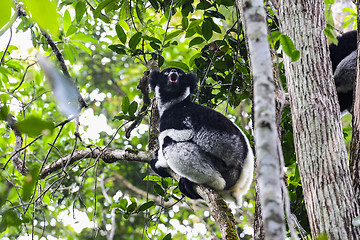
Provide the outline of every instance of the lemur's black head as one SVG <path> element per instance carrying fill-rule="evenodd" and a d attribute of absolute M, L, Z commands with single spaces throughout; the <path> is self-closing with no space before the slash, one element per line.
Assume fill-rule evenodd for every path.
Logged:
<path fill-rule="evenodd" d="M 149 83 L 151 90 L 155 92 L 157 96 L 164 102 L 171 101 L 172 99 L 176 99 L 180 97 L 184 97 L 184 95 L 189 95 L 190 93 L 194 93 L 197 89 L 197 83 L 198 79 L 194 73 L 190 73 L 186 74 L 183 70 L 173 67 L 169 67 L 160 72 L 158 71 L 152 71 L 149 78 Z"/>

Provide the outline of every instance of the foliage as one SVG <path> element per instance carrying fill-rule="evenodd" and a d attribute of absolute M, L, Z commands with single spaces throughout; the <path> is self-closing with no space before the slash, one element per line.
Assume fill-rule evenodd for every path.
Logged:
<path fill-rule="evenodd" d="M 0 116 L 1 120 L 0 159 L 1 170 L 0 193 L 0 237 L 6 239 L 11 239 L 21 236 L 55 237 L 65 239 L 119 239 L 185 239 L 205 239 L 220 235 L 216 225 L 209 216 L 209 209 L 201 203 L 189 204 L 181 195 L 174 180 L 153 176 L 147 164 L 122 161 L 110 164 L 97 159 L 87 158 L 65 166 L 44 179 L 39 179 L 39 173 L 48 165 L 78 149 L 109 147 L 115 149 L 131 149 L 135 151 L 147 151 L 150 110 L 144 104 L 144 95 L 136 86 L 151 60 L 157 61 L 160 67 L 175 66 L 188 71 L 194 71 L 200 80 L 199 91 L 194 97 L 197 101 L 223 112 L 245 130 L 251 140 L 251 82 L 245 41 L 239 16 L 231 0 L 199 1 L 188 0 L 174 1 L 167 0 L 133 1 L 96 0 L 18 1 L 23 9 L 16 7 L 17 3 L 7 0 L 2 0 L 0 4 L 0 41 L 5 45 L 0 50 Z M 67 121 L 60 111 L 43 72 L 38 65 L 36 56 L 38 52 L 47 57 L 59 71 L 63 70 L 51 44 L 44 31 L 48 33 L 62 54 L 71 76 L 84 100 L 90 105 L 83 110 L 78 121 Z M 287 175 L 288 188 L 293 212 L 305 230 L 310 233 L 302 194 L 301 183 L 295 159 L 291 121 L 289 109 L 285 108 L 281 118 L 281 138 Z M 282 60 L 282 51 L 295 61 L 301 57 L 290 38 L 280 33 L 273 9 L 268 5 L 269 41 L 277 58 L 275 65 L 278 87 L 284 83 Z M 255 204 L 254 199 L 255 192 L 253 188 L 246 197 L 244 207 L 235 213 L 240 238 L 250 239 Z M 29 170 L 25 176 L 16 169 L 14 148 L 18 139 L 8 119 L 11 115 L 16 116 L 16 126 L 22 134 L 24 148 L 20 158 Z M 31 37 L 33 48 L 24 55 L 21 46 L 10 43 L 24 33 Z M 138 124 L 131 134 L 127 134 L 123 124 L 134 121 Z M 12 36 L 2 34 L 11 27 L 13 32 Z M 72 218 L 84 216 L 77 224 Z"/>

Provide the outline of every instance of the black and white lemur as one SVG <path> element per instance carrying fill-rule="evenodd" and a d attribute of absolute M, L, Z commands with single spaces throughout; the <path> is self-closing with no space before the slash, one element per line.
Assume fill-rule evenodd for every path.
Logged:
<path fill-rule="evenodd" d="M 162 177 L 170 177 L 167 168 L 180 175 L 179 188 L 184 195 L 194 199 L 200 198 L 194 188 L 195 184 L 201 184 L 211 187 L 228 200 L 241 203 L 242 197 L 248 190 L 252 182 L 254 169 L 254 160 L 252 151 L 247 138 L 237 126 L 221 114 L 211 109 L 192 102 L 189 95 L 197 90 L 197 78 L 195 74 L 191 73 L 186 74 L 182 69 L 171 67 L 160 72 L 156 71 L 151 72 L 149 79 L 150 88 L 154 91 L 158 101 L 158 107 L 160 115 L 159 132 L 159 149 L 157 153 L 157 157 L 150 162 L 152 169 Z M 353 98 L 353 85 L 356 75 L 356 31 L 351 31 L 338 37 L 338 45 L 330 44 L 330 54 L 338 96 L 341 111 L 351 110 Z"/>
<path fill-rule="evenodd" d="M 338 97 L 340 108 L 342 112 L 346 110 L 351 112 L 351 109 L 353 101 L 353 87 L 356 76 L 357 52 L 357 34 L 356 30 L 347 32 L 337 38 L 338 40 L 338 45 L 330 44 L 329 48 L 330 50 L 330 56 L 332 64 L 332 68 Z"/>
<path fill-rule="evenodd" d="M 227 200 L 240 204 L 243 196 L 248 190 L 252 182 L 254 169 L 254 157 L 248 140 L 242 131 L 232 122 L 224 116 L 214 110 L 191 101 L 190 94 L 197 90 L 197 78 L 195 74 L 191 73 L 186 74 L 182 69 L 171 67 L 160 71 L 152 71 L 149 78 L 149 86 L 155 93 L 160 114 L 159 127 L 159 148 L 156 158 L 152 160 L 150 164 L 153 170 L 162 177 L 170 177 L 167 168 L 180 175 L 179 188 L 184 195 L 194 199 L 200 198 L 194 188 L 196 184 L 202 184 L 212 188 L 220 194 Z"/>

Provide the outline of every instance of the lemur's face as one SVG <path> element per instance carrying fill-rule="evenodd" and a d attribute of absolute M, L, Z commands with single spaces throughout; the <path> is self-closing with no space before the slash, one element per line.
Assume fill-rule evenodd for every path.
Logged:
<path fill-rule="evenodd" d="M 149 79 L 149 84 L 153 92 L 155 92 L 156 96 L 160 98 L 162 102 L 168 102 L 177 99 L 182 99 L 197 90 L 197 78 L 195 74 L 191 73 L 186 73 L 182 70 L 178 68 L 174 67 L 169 67 L 160 72 L 156 71 L 151 72 Z"/>
<path fill-rule="evenodd" d="M 176 92 L 183 91 L 185 87 L 186 87 L 190 84 L 186 81 L 186 73 L 182 70 L 178 68 L 170 67 L 172 68 L 167 68 L 162 71 L 161 71 L 158 84 L 161 89 L 162 90 L 166 92 Z"/>

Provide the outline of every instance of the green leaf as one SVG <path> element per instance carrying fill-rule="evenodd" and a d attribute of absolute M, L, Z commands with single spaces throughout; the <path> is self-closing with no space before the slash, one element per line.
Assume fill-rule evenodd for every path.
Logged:
<path fill-rule="evenodd" d="M 326 35 L 331 42 L 337 45 L 338 44 L 338 40 L 337 40 L 336 36 L 335 36 L 333 31 L 327 27 L 324 29 L 325 36 Z"/>
<path fill-rule="evenodd" d="M 92 51 L 82 43 L 77 41 L 71 41 L 71 43 L 77 46 L 82 50 L 90 55 L 92 55 Z"/>
<path fill-rule="evenodd" d="M 104 2 L 103 0 L 93 12 L 94 14 L 94 18 L 99 18 L 100 16 L 101 10 L 105 8 L 108 5 L 115 1 L 118 1 L 116 0 L 105 0 Z"/>
<path fill-rule="evenodd" d="M 187 72 L 190 70 L 189 66 L 186 64 L 182 62 L 178 61 L 172 61 L 167 64 L 168 66 L 180 68 Z"/>
<path fill-rule="evenodd" d="M 157 194 L 161 196 L 165 196 L 165 192 L 161 186 L 157 184 L 155 185 L 154 186 L 154 190 Z"/>
<path fill-rule="evenodd" d="M 0 109 L 0 120 L 6 120 L 8 116 L 9 112 L 9 107 L 7 105 L 3 105 Z"/>
<path fill-rule="evenodd" d="M 130 116 L 134 116 L 135 113 L 138 107 L 138 103 L 136 101 L 132 101 L 130 105 L 129 104 L 129 109 L 128 111 Z"/>
<path fill-rule="evenodd" d="M 138 3 L 135 8 L 138 18 L 139 19 L 141 24 L 144 25 L 145 25 L 143 19 L 143 11 L 140 9 Z"/>
<path fill-rule="evenodd" d="M 214 67 L 219 70 L 224 70 L 228 68 L 226 62 L 221 60 L 217 60 L 219 61 L 214 62 Z"/>
<path fill-rule="evenodd" d="M 201 19 L 197 19 L 195 20 L 191 20 L 191 22 L 189 26 L 189 29 L 196 28 L 194 27 L 200 26 L 200 25 L 203 21 Z"/>
<path fill-rule="evenodd" d="M 161 181 L 162 178 L 156 175 L 150 175 L 146 176 L 143 180 L 144 181 L 151 181 L 156 182 Z"/>
<path fill-rule="evenodd" d="M 348 12 L 351 13 L 349 14 L 354 13 L 356 17 L 356 14 L 354 10 L 348 7 L 346 7 L 341 10 L 344 12 Z"/>
<path fill-rule="evenodd" d="M 290 57 L 294 63 L 296 61 L 300 58 L 300 51 L 297 50 L 294 45 L 293 41 L 286 35 L 281 35 L 280 39 L 280 43 L 282 46 L 284 53 Z"/>
<path fill-rule="evenodd" d="M 222 19 L 225 20 L 225 16 L 219 12 L 217 11 L 211 10 L 207 10 L 206 12 L 205 10 L 205 15 L 208 16 L 209 16 Z"/>
<path fill-rule="evenodd" d="M 75 61 L 75 56 L 72 51 L 69 45 L 68 44 L 64 44 L 64 50 L 66 59 L 69 60 L 72 65 Z"/>
<path fill-rule="evenodd" d="M 81 23 L 80 22 L 84 15 L 86 11 L 86 6 L 84 2 L 82 1 L 80 1 L 76 4 L 75 9 L 76 19 L 77 23 Z"/>
<path fill-rule="evenodd" d="M 154 206 L 155 204 L 155 202 L 153 201 L 149 201 L 143 204 L 139 207 L 138 211 L 142 212 L 145 211 L 150 208 Z"/>
<path fill-rule="evenodd" d="M 232 0 L 220 0 L 220 3 L 225 6 L 228 7 L 233 6 L 234 5 L 234 1 Z"/>
<path fill-rule="evenodd" d="M 156 11 L 158 11 L 159 7 L 159 5 L 157 1 L 158 0 L 149 0 L 150 2 L 150 3 L 155 10 Z"/>
<path fill-rule="evenodd" d="M 197 10 L 204 10 L 212 7 L 211 3 L 207 2 L 209 1 L 201 0 L 200 2 L 196 7 Z"/>
<path fill-rule="evenodd" d="M 127 199 L 123 198 L 119 200 L 119 208 L 125 211 L 126 211 L 128 203 Z"/>
<path fill-rule="evenodd" d="M 130 49 L 134 50 L 134 48 L 135 50 L 140 41 L 142 37 L 142 33 L 140 32 L 138 32 L 134 34 L 129 41 L 129 45 Z"/>
<path fill-rule="evenodd" d="M 189 21 L 187 17 L 183 17 L 182 19 L 181 26 L 182 24 L 182 29 L 185 30 L 187 29 L 189 25 Z"/>
<path fill-rule="evenodd" d="M 6 230 L 10 226 L 18 227 L 21 225 L 22 221 L 19 217 L 19 214 L 17 210 L 15 209 L 9 209 L 11 210 L 4 211 L 2 214 L 2 218 L 0 218 L 1 222 L 0 223 L 0 232 L 2 232 Z"/>
<path fill-rule="evenodd" d="M 200 37 L 196 37 L 192 39 L 189 43 L 189 47 L 191 47 L 195 45 L 197 45 L 203 43 L 205 40 L 202 38 Z"/>
<path fill-rule="evenodd" d="M 74 25 L 70 25 L 70 28 L 69 26 L 67 33 L 66 31 L 66 36 L 70 36 L 74 34 L 74 32 L 75 34 L 77 30 L 75 26 Z"/>
<path fill-rule="evenodd" d="M 282 34 L 278 31 L 274 31 L 270 33 L 272 34 L 270 35 L 272 36 L 268 35 L 269 39 L 269 42 L 273 42 L 275 43 L 280 40 Z"/>
<path fill-rule="evenodd" d="M 210 22 L 209 18 L 205 18 L 205 19 L 202 25 L 202 33 L 204 37 L 206 40 L 210 40 L 213 34 L 212 25 L 211 20 Z"/>
<path fill-rule="evenodd" d="M 1 0 L 0 7 L 0 29 L 8 23 L 11 17 L 12 8 L 13 10 L 15 9 L 13 4 L 12 0 Z"/>
<path fill-rule="evenodd" d="M 125 114 L 128 112 L 130 104 L 129 98 L 127 96 L 123 98 L 122 101 L 122 112 Z"/>
<path fill-rule="evenodd" d="M 98 40 L 94 38 L 91 36 L 87 35 L 83 33 L 79 33 L 71 37 L 72 40 L 77 40 L 85 42 L 98 43 Z"/>
<path fill-rule="evenodd" d="M 166 236 L 162 239 L 165 240 L 171 240 L 172 238 L 171 233 L 170 233 L 166 234 Z"/>
<path fill-rule="evenodd" d="M 163 65 L 165 60 L 163 56 L 159 56 L 158 62 L 158 66 L 161 67 Z"/>
<path fill-rule="evenodd" d="M 191 57 L 189 61 L 189 65 L 192 67 L 196 67 L 194 66 L 195 64 L 195 60 L 202 57 L 201 53 L 197 53 Z"/>
<path fill-rule="evenodd" d="M 161 46 L 160 48 L 160 45 L 159 45 L 154 42 L 150 42 L 150 46 L 155 50 L 160 50 Z"/>
<path fill-rule="evenodd" d="M 124 44 L 126 43 L 127 37 L 124 30 L 123 29 L 119 24 L 116 24 L 115 29 L 118 37 L 120 41 Z"/>
<path fill-rule="evenodd" d="M 35 167 L 33 167 L 27 175 L 24 181 L 22 191 L 22 199 L 24 202 L 28 202 L 29 201 L 34 189 L 36 183 L 39 176 L 39 169 L 40 169 L 38 165 L 35 165 Z"/>
<path fill-rule="evenodd" d="M 165 40 L 166 41 L 167 41 L 176 37 L 182 33 L 183 33 L 183 30 L 176 30 L 166 35 Z"/>
<path fill-rule="evenodd" d="M 113 45 L 109 45 L 108 48 L 115 52 L 119 54 L 126 54 L 125 46 L 120 44 L 117 44 Z"/>
<path fill-rule="evenodd" d="M 110 205 L 110 210 L 116 208 L 114 209 L 120 208 L 120 204 L 118 203 L 114 203 Z"/>
<path fill-rule="evenodd" d="M 328 240 L 329 239 L 326 233 L 321 233 L 323 234 L 319 234 L 315 239 L 316 240 Z"/>
<path fill-rule="evenodd" d="M 19 121 L 17 125 L 19 129 L 22 133 L 28 134 L 31 137 L 36 137 L 40 135 L 40 134 L 44 134 L 52 132 L 54 127 L 55 127 L 54 123 L 50 121 L 46 121 L 36 117 L 32 116 L 31 116 L 26 119 L 22 121 Z"/>
<path fill-rule="evenodd" d="M 171 233 L 169 233 L 162 239 L 165 240 L 171 240 L 172 238 L 172 237 Z"/>
<path fill-rule="evenodd" d="M 124 114 L 120 114 L 116 116 L 112 119 L 115 120 L 131 120 L 129 116 Z"/>
<path fill-rule="evenodd" d="M 192 13 L 194 9 L 192 5 L 193 4 L 183 4 L 182 7 L 181 12 L 183 17 L 187 17 L 188 16 L 191 11 Z"/>
<path fill-rule="evenodd" d="M 131 212 L 130 213 L 135 211 L 137 207 L 137 203 L 135 201 L 131 201 L 133 202 L 127 207 L 127 212 Z"/>
<path fill-rule="evenodd" d="M 63 28 L 65 33 L 67 33 L 68 30 L 71 25 L 71 18 L 70 14 L 68 10 L 66 10 L 63 17 Z M 68 36 L 67 34 L 66 36 Z"/>
<path fill-rule="evenodd" d="M 56 8 L 56 4 L 55 1 L 45 0 L 23 0 L 24 5 L 29 15 L 40 27 L 41 28 L 50 33 L 56 35 L 58 35 L 59 31 L 59 15 Z"/>
<path fill-rule="evenodd" d="M 345 17 L 344 21 L 345 19 L 345 21 L 343 25 L 343 27 L 344 29 L 348 27 L 353 21 L 354 23 L 354 19 L 353 19 L 349 16 L 348 16 L 346 17 Z M 347 18 L 348 17 L 351 19 L 349 20 L 347 20 Z"/>
<path fill-rule="evenodd" d="M 157 38 L 145 35 L 146 36 L 142 36 L 142 38 L 148 41 L 151 41 L 157 44 L 162 44 L 162 42 L 158 39 Z"/>
<path fill-rule="evenodd" d="M 213 31 L 214 31 L 221 34 L 221 28 L 212 20 L 214 19 L 209 18 L 211 19 L 209 19 L 212 25 L 212 27 Z"/>

